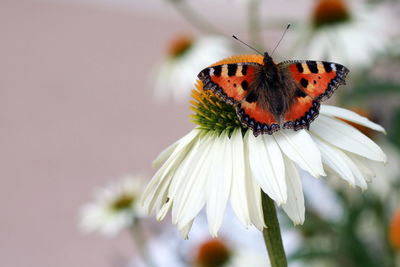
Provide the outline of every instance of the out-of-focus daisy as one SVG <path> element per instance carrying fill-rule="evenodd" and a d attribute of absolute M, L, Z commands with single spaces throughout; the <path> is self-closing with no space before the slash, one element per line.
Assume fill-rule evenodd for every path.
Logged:
<path fill-rule="evenodd" d="M 236 215 L 246 228 L 252 224 L 262 231 L 264 223 L 261 199 L 261 189 L 282 208 L 296 225 L 304 222 L 304 198 L 297 166 L 315 177 L 325 176 L 324 167 L 331 169 L 351 185 L 366 189 L 369 173 L 364 172 L 364 160 L 386 162 L 386 155 L 373 141 L 353 127 L 339 119 L 345 119 L 368 127 L 376 131 L 385 132 L 382 127 L 351 111 L 332 106 L 321 106 L 320 115 L 311 125 L 309 131 L 305 130 L 294 131 L 290 129 L 282 129 L 272 135 L 260 135 L 255 137 L 252 131 L 241 126 L 234 107 L 223 102 L 210 91 L 204 91 L 202 83 L 198 82 L 193 94 L 192 108 L 195 112 L 193 119 L 199 126 L 162 152 L 156 161 L 156 165 L 165 162 L 154 176 L 144 192 L 142 200 L 147 212 L 157 211 L 157 219 L 162 220 L 170 209 L 172 212 L 172 221 L 182 233 L 186 237 L 196 216 L 205 205 L 211 235 L 216 236 L 223 220 L 226 204 L 230 202 Z"/>
<path fill-rule="evenodd" d="M 133 175 L 127 175 L 121 179 L 121 181 L 111 184 L 107 187 L 98 189 L 95 193 L 95 198 L 94 202 L 84 205 L 81 211 L 81 227 L 84 232 L 98 232 L 107 236 L 112 236 L 122 229 L 132 226 L 136 219 L 144 216 L 143 209 L 139 204 L 138 200 L 143 189 L 143 181 L 142 177 Z"/>
<path fill-rule="evenodd" d="M 242 266 L 262 267 L 266 266 L 266 259 L 257 253 L 251 251 L 240 249 L 234 249 L 227 245 L 227 243 L 219 239 L 212 239 L 204 242 L 200 245 L 197 251 L 195 261 L 193 264 L 194 267 L 244 267 Z"/>
<path fill-rule="evenodd" d="M 315 5 L 312 11 L 310 21 L 302 26 L 299 32 L 300 36 L 299 41 L 295 43 L 295 52 L 297 57 L 305 57 L 323 60 L 340 62 L 350 67 L 365 67 L 374 62 L 374 60 L 380 53 L 384 51 L 391 42 L 391 38 L 393 27 L 390 14 L 384 9 L 374 6 L 369 7 L 364 3 L 352 1 L 336 0 L 317 0 Z"/>
<path fill-rule="evenodd" d="M 197 38 L 193 38 L 188 36 L 181 36 L 172 41 L 168 50 L 168 54 L 164 61 L 160 63 L 160 66 L 156 75 L 155 92 L 156 99 L 163 100 L 173 99 L 177 101 L 184 101 L 188 99 L 192 88 L 196 81 L 196 77 L 198 70 L 203 68 L 223 57 L 227 57 L 233 53 L 233 46 L 231 41 L 223 37 L 211 36 L 206 36 Z"/>

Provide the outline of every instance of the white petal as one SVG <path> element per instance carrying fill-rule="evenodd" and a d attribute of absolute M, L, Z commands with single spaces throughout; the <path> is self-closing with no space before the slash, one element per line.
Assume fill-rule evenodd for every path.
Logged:
<path fill-rule="evenodd" d="M 180 143 L 176 147 L 171 155 L 163 165 L 156 173 L 151 180 L 147 186 L 141 198 L 141 202 L 144 206 L 147 213 L 152 212 L 154 208 L 160 208 L 164 204 L 167 197 L 165 193 L 168 187 L 173 175 L 175 170 L 179 165 L 184 158 L 185 158 L 186 154 L 193 144 L 194 140 L 198 137 L 199 132 L 196 128 L 188 134 L 182 138 Z"/>
<path fill-rule="evenodd" d="M 177 193 L 175 200 L 175 204 L 177 209 L 177 220 L 181 224 L 186 224 L 194 218 L 198 214 L 205 204 L 206 201 L 205 196 L 204 188 L 206 184 L 208 174 L 211 170 L 210 152 L 212 139 L 216 138 L 209 135 L 206 135 L 199 140 L 201 143 L 199 149 L 197 160 L 193 162 L 192 172 L 187 176 L 185 182 Z"/>
<path fill-rule="evenodd" d="M 370 139 L 359 131 L 353 127 L 337 119 L 332 118 L 322 115 L 320 115 L 311 125 L 310 129 L 312 133 L 317 135 L 328 142 L 340 148 L 345 150 L 376 161 L 386 161 L 386 156 L 383 152 L 378 145 L 377 145 Z"/>
<path fill-rule="evenodd" d="M 207 209 L 207 215 L 210 233 L 213 237 L 217 236 L 218 231 L 221 226 L 227 202 L 230 194 L 232 174 L 232 151 L 229 138 L 226 133 L 222 133 L 214 142 L 210 157 L 214 158 L 211 166 L 206 187 Z"/>
<path fill-rule="evenodd" d="M 181 140 L 181 139 L 179 140 L 168 147 L 162 151 L 152 163 L 152 167 L 155 168 L 159 167 L 159 165 L 167 160 L 171 155 L 180 142 Z"/>
<path fill-rule="evenodd" d="M 189 177 L 190 177 L 192 172 L 198 161 L 201 154 L 201 142 L 198 138 L 192 147 L 175 171 L 174 176 L 169 187 L 168 193 L 168 197 L 175 202 L 179 195 L 182 194 Z M 178 222 L 178 215 L 180 211 L 180 206 L 178 202 L 178 205 L 173 204 L 172 209 L 172 223 L 175 224 Z"/>
<path fill-rule="evenodd" d="M 295 225 L 304 223 L 305 215 L 304 195 L 303 193 L 302 186 L 299 174 L 295 166 L 291 160 L 284 156 L 284 160 L 286 173 L 286 181 L 288 188 L 288 196 L 287 203 L 282 206 L 284 210 L 292 221 L 293 221 Z"/>
<path fill-rule="evenodd" d="M 328 144 L 317 137 L 314 137 L 314 141 L 318 146 L 320 150 L 322 158 L 323 163 L 327 165 L 343 179 L 349 183 L 353 186 L 355 186 L 355 179 L 353 173 L 348 165 L 347 161 L 348 159 L 344 152 L 337 148 Z"/>
<path fill-rule="evenodd" d="M 366 182 L 371 182 L 372 180 L 376 175 L 374 171 L 370 169 L 369 165 L 368 167 L 369 160 L 366 159 L 357 155 L 352 154 L 350 153 L 346 153 L 347 156 L 351 159 L 361 172 Z"/>
<path fill-rule="evenodd" d="M 190 231 L 193 224 L 194 220 L 191 221 L 184 226 L 182 227 L 178 227 L 178 229 L 183 239 L 188 239 L 188 235 Z"/>
<path fill-rule="evenodd" d="M 245 187 L 247 199 L 249 216 L 252 223 L 258 230 L 262 231 L 265 225 L 262 207 L 261 192 L 261 188 L 256 182 L 251 172 L 250 166 L 249 155 L 249 144 L 247 141 L 249 132 L 248 130 L 244 139 L 245 140 L 244 145 L 244 155 L 245 177 L 245 181 L 246 185 Z"/>
<path fill-rule="evenodd" d="M 262 231 L 266 226 L 264 221 L 264 217 L 263 213 L 261 195 L 261 190 L 260 186 L 256 184 L 253 180 L 254 179 L 247 179 L 247 183 L 248 183 L 246 187 L 248 193 L 249 213 L 252 224 L 259 230 Z"/>
<path fill-rule="evenodd" d="M 278 145 L 275 141 L 274 138 L 268 135 L 262 135 L 255 138 L 251 131 L 247 131 L 245 138 L 247 138 L 249 153 L 249 161 L 252 174 L 255 180 L 267 195 L 271 198 L 276 201 L 278 205 L 286 202 L 287 196 L 285 178 L 285 172 L 282 155 Z"/>
<path fill-rule="evenodd" d="M 326 105 L 321 105 L 320 111 L 320 115 L 321 114 L 332 117 L 336 117 L 347 120 L 372 129 L 381 132 L 386 133 L 385 129 L 381 126 L 360 115 L 355 112 L 345 109 L 334 106 Z"/>
<path fill-rule="evenodd" d="M 251 170 L 249 168 L 247 163 L 246 166 L 246 188 L 249 214 L 251 221 L 258 230 L 262 231 L 265 226 L 264 218 L 263 213 L 261 195 L 261 189 L 260 187 L 255 181 L 251 174 Z"/>
<path fill-rule="evenodd" d="M 163 220 L 167 214 L 169 210 L 171 207 L 173 200 L 170 200 L 164 204 L 157 213 L 156 218 L 159 221 Z"/>
<path fill-rule="evenodd" d="M 368 186 L 366 182 L 366 180 L 363 174 L 355 163 L 349 158 L 348 157 L 348 162 L 347 162 L 349 166 L 352 171 L 355 178 L 355 184 L 363 190 L 366 190 Z"/>
<path fill-rule="evenodd" d="M 232 185 L 230 198 L 230 202 L 235 213 L 241 223 L 247 228 L 250 224 L 249 205 L 247 196 L 246 183 L 246 179 L 251 180 L 251 177 L 246 176 L 245 168 L 244 147 L 242 133 L 240 129 L 236 129 L 233 133 L 231 137 L 232 155 L 232 164 L 233 168 L 232 177 Z"/>
<path fill-rule="evenodd" d="M 315 177 L 324 176 L 326 175 L 323 169 L 320 152 L 310 136 L 306 130 L 295 131 L 288 129 L 284 129 L 277 132 L 273 135 L 275 139 L 279 145 L 281 149 L 287 157 L 299 165 L 299 167 L 308 172 Z"/>

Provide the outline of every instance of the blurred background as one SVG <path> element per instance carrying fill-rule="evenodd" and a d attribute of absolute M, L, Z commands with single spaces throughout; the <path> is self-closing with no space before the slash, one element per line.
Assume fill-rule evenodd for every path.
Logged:
<path fill-rule="evenodd" d="M 194 126 L 189 121 L 189 96 L 197 74 L 203 68 L 229 55 L 253 52 L 231 40 L 232 33 L 262 50 L 272 51 L 288 22 L 293 25 L 274 56 L 275 60 L 300 59 L 330 60 L 344 64 L 351 69 L 349 85 L 340 89 L 331 102 L 352 109 L 387 128 L 387 137 L 364 132 L 382 146 L 390 159 L 386 168 L 376 166 L 377 177 L 365 194 L 355 189 L 346 189 L 334 180 L 316 181 L 309 177 L 303 179 L 306 196 L 306 225 L 294 228 L 282 214 L 282 222 L 285 228 L 284 241 L 290 259 L 299 266 L 336 266 L 345 263 L 349 266 L 395 266 L 396 252 L 400 245 L 400 219 L 393 219 L 400 206 L 399 180 L 400 112 L 400 3 L 394 0 L 348 1 L 331 0 L 275 1 L 238 0 L 205 1 L 161 0 L 141 1 L 135 0 L 0 0 L 0 211 L 0 266 L 147 266 L 135 260 L 140 248 L 123 226 L 111 238 L 100 233 L 86 234 L 81 224 L 81 207 L 93 199 L 93 191 L 116 181 L 126 174 L 141 173 L 145 184 L 154 172 L 150 164 L 161 150 L 188 132 Z M 153 218 L 145 220 L 144 238 L 150 240 L 147 248 L 151 258 L 161 257 L 162 266 L 186 266 L 196 260 L 197 251 L 208 238 L 204 220 L 200 219 L 191 240 L 183 242 L 168 220 L 158 225 Z M 266 256 L 261 235 L 253 230 L 245 231 L 233 220 L 224 229 L 236 227 L 240 237 L 247 236 L 246 240 L 236 237 L 225 237 L 229 246 L 251 251 L 262 258 Z M 174 244 L 165 251 L 165 244 Z"/>

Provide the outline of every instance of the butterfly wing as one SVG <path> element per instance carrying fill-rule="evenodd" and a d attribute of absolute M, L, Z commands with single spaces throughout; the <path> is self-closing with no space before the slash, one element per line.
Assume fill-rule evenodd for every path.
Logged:
<path fill-rule="evenodd" d="M 248 89 L 252 84 L 257 74 L 262 66 L 263 57 L 250 55 L 252 56 L 242 56 L 229 58 L 218 65 L 214 65 L 201 71 L 197 77 L 203 82 L 204 90 L 211 90 L 223 100 L 224 102 L 235 105 L 238 116 L 242 124 L 252 129 L 255 136 L 261 133 L 266 133 L 270 134 L 279 129 L 278 123 L 273 115 L 269 111 L 262 108 L 252 96 Z M 238 62 L 238 60 L 244 61 L 248 60 L 252 62 Z"/>
<path fill-rule="evenodd" d="M 347 68 L 342 65 L 336 63 L 321 61 L 287 61 L 279 63 L 278 66 L 280 69 L 287 70 L 291 77 L 297 82 L 300 89 L 317 101 L 323 101 L 330 97 L 333 93 L 340 85 L 345 84 L 345 78 L 349 71 Z"/>
<path fill-rule="evenodd" d="M 340 85 L 345 84 L 345 78 L 349 71 L 347 68 L 342 65 L 336 63 L 320 61 L 286 61 L 278 64 L 278 68 L 287 75 L 287 79 L 293 79 L 296 88 L 294 100 L 288 111 L 284 115 L 284 128 L 292 128 L 296 130 L 309 127 L 310 123 L 318 116 L 320 106 L 319 102 L 325 100 L 330 97 L 333 93 Z"/>
<path fill-rule="evenodd" d="M 249 86 L 253 81 L 256 74 L 261 66 L 260 64 L 253 62 L 247 63 L 235 63 L 218 65 L 212 66 L 203 70 L 199 73 L 198 77 L 203 83 L 205 90 L 211 90 L 225 102 L 232 104 L 235 104 L 243 100 L 247 93 Z"/>
<path fill-rule="evenodd" d="M 245 100 L 236 105 L 237 114 L 242 124 L 245 125 L 253 130 L 253 135 L 257 136 L 264 133 L 271 134 L 276 131 L 280 129 L 280 127 L 274 115 L 270 112 L 262 108 L 257 101 L 251 102 Z"/>

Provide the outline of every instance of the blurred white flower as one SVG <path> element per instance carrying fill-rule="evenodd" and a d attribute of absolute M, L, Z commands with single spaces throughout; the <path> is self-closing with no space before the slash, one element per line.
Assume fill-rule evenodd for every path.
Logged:
<path fill-rule="evenodd" d="M 377 142 L 383 149 L 387 155 L 387 163 L 384 167 L 382 164 L 371 163 L 371 165 L 366 165 L 372 170 L 370 171 L 376 174 L 373 178 L 371 186 L 371 191 L 378 195 L 382 199 L 386 199 L 391 194 L 394 185 L 400 177 L 400 164 L 399 166 L 400 158 L 400 152 L 395 145 L 391 144 L 386 140 L 378 140 Z"/>
<path fill-rule="evenodd" d="M 218 239 L 211 239 L 213 240 L 208 240 L 202 243 L 197 250 L 195 262 L 193 263 L 194 267 L 245 267 L 243 266 L 260 267 L 269 266 L 267 257 L 256 252 L 249 250 L 238 248 L 235 249 L 228 245 L 225 241 Z"/>
<path fill-rule="evenodd" d="M 185 101 L 190 97 L 190 93 L 196 81 L 198 72 L 219 59 L 229 56 L 233 54 L 233 45 L 231 41 L 223 37 L 213 36 L 208 36 L 200 37 L 196 39 L 185 36 L 180 36 L 171 43 L 167 57 L 161 62 L 156 75 L 155 88 L 155 98 L 161 101 L 172 99 L 176 101 Z"/>
<path fill-rule="evenodd" d="M 368 127 L 377 131 L 384 132 L 382 127 L 351 111 L 333 106 L 322 105 L 319 116 L 311 125 L 309 131 L 303 130 L 282 129 L 271 135 L 254 136 L 251 130 L 243 130 L 239 126 L 230 131 L 225 130 L 221 132 L 196 128 L 162 152 L 156 161 L 156 165 L 165 161 L 144 191 L 142 201 L 148 214 L 156 210 L 158 220 L 162 220 L 172 208 L 172 222 L 177 225 L 183 236 L 186 237 L 196 216 L 206 206 L 207 216 L 210 234 L 216 237 L 222 223 L 226 206 L 229 200 L 237 217 L 246 228 L 253 224 L 261 231 L 264 227 L 264 223 L 261 200 L 261 189 L 282 208 L 295 224 L 303 224 L 305 211 L 303 191 L 299 174 L 296 166 L 316 177 L 325 176 L 324 166 L 336 173 L 351 185 L 366 189 L 371 174 L 365 171 L 363 160 L 385 162 L 386 156 L 377 144 L 340 118 Z M 205 107 L 211 103 L 204 104 L 210 96 L 204 93 L 204 98 L 197 103 L 193 102 L 204 115 L 206 112 Z M 201 93 L 202 87 L 199 83 L 198 88 Z M 223 124 L 222 120 L 217 120 L 218 124 Z M 226 112 L 225 119 L 231 115 Z M 216 106 L 223 105 L 218 102 Z"/>
<path fill-rule="evenodd" d="M 133 225 L 136 219 L 144 216 L 143 208 L 139 204 L 138 200 L 143 189 L 143 178 L 137 175 L 126 175 L 121 180 L 106 187 L 98 189 L 95 193 L 95 198 L 94 202 L 84 205 L 81 210 L 81 219 L 80 223 L 81 229 L 85 232 L 98 232 L 106 236 L 112 236 L 121 230 L 129 227 Z"/>
<path fill-rule="evenodd" d="M 378 6 L 367 6 L 366 3 L 361 2 L 338 0 L 317 0 L 309 22 L 300 26 L 299 33 L 299 39 L 295 44 L 295 56 L 300 58 L 305 57 L 315 59 L 340 62 L 350 68 L 359 67 L 364 68 L 373 63 L 376 58 L 389 46 L 394 29 L 393 25 L 396 25 L 390 13 L 384 8 L 378 8 Z"/>

